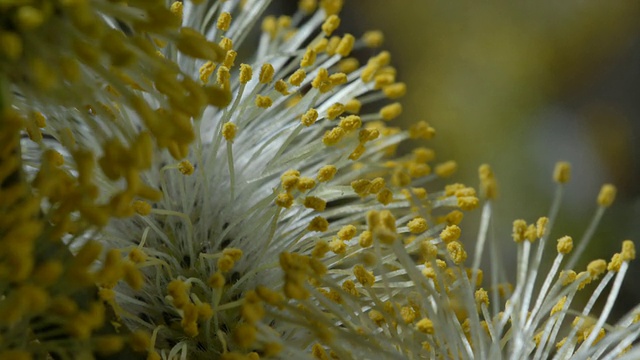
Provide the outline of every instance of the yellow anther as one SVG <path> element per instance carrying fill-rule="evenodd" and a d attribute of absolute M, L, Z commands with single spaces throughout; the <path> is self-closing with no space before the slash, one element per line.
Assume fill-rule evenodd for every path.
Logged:
<path fill-rule="evenodd" d="M 225 282 L 225 279 L 223 274 L 219 272 L 216 272 L 210 276 L 207 282 L 208 285 L 215 289 L 220 289 L 224 286 Z"/>
<path fill-rule="evenodd" d="M 359 245 L 364 248 L 371 246 L 373 242 L 373 236 L 371 232 L 372 231 L 365 230 L 367 231 L 363 231 L 359 237 Z"/>
<path fill-rule="evenodd" d="M 336 254 L 344 254 L 346 251 L 347 246 L 345 242 L 343 240 L 336 238 L 333 239 L 333 240 L 328 243 L 330 250 Z"/>
<path fill-rule="evenodd" d="M 235 263 L 234 259 L 230 256 L 226 255 L 224 255 L 218 259 L 217 264 L 217 270 L 223 273 L 229 272 L 232 269 L 235 264 Z"/>
<path fill-rule="evenodd" d="M 576 280 L 577 276 L 576 272 L 572 270 L 568 270 L 566 271 L 562 271 L 559 276 L 559 280 L 561 281 L 563 286 L 566 286 L 572 283 Z"/>
<path fill-rule="evenodd" d="M 257 107 L 264 108 L 268 108 L 272 106 L 274 104 L 273 103 L 272 99 L 268 96 L 257 95 L 256 98 L 255 103 Z"/>
<path fill-rule="evenodd" d="M 308 47 L 310 48 L 307 48 L 300 62 L 300 67 L 308 67 L 314 65 L 315 61 L 316 61 L 317 55 L 316 51 L 312 48 Z"/>
<path fill-rule="evenodd" d="M 487 291 L 481 288 L 482 289 L 478 289 L 475 293 L 475 298 L 476 304 L 481 305 L 481 304 L 488 305 L 489 303 L 489 299 Z"/>
<path fill-rule="evenodd" d="M 140 263 L 144 262 L 147 258 L 147 254 L 139 248 L 135 248 L 129 252 L 128 256 L 131 261 L 135 263 Z"/>
<path fill-rule="evenodd" d="M 437 165 L 435 168 L 435 172 L 439 177 L 443 177 L 444 178 L 449 177 L 454 174 L 457 169 L 457 164 L 455 161 L 451 160 Z"/>
<path fill-rule="evenodd" d="M 289 78 L 289 83 L 294 86 L 300 86 L 306 77 L 306 72 L 302 69 L 297 69 Z"/>
<path fill-rule="evenodd" d="M 250 65 L 246 64 L 241 64 L 240 67 L 240 73 L 239 80 L 241 84 L 245 84 L 249 82 L 251 80 L 253 73 L 252 67 Z"/>
<path fill-rule="evenodd" d="M 349 74 L 355 71 L 360 67 L 360 63 L 359 62 L 356 58 L 350 57 L 351 58 L 346 58 L 341 60 L 337 65 L 340 72 L 347 74 Z"/>
<path fill-rule="evenodd" d="M 384 87 L 392 85 L 395 81 L 396 77 L 395 78 L 395 74 L 389 73 L 381 73 L 379 72 L 378 74 L 374 76 L 374 89 L 376 90 L 384 88 Z"/>
<path fill-rule="evenodd" d="M 315 258 L 320 258 L 324 257 L 326 253 L 330 251 L 331 249 L 329 245 L 326 241 L 322 240 L 320 240 L 316 242 L 316 243 L 313 250 L 312 251 L 311 256 Z"/>
<path fill-rule="evenodd" d="M 372 272 L 367 271 L 362 265 L 357 265 L 353 267 L 353 272 L 355 276 L 357 281 L 362 285 L 366 287 L 369 287 L 373 285 L 375 281 L 375 277 Z"/>
<path fill-rule="evenodd" d="M 431 335 L 434 334 L 435 330 L 433 323 L 430 319 L 426 318 L 424 318 L 419 321 L 416 325 L 417 330 L 423 333 Z"/>
<path fill-rule="evenodd" d="M 428 229 L 428 225 L 426 220 L 424 218 L 420 217 L 416 217 L 407 224 L 408 227 L 411 233 L 416 234 L 422 233 Z"/>
<path fill-rule="evenodd" d="M 381 47 L 384 41 L 384 35 L 381 31 L 375 30 L 371 31 L 368 31 L 363 34 L 362 39 L 366 46 L 372 48 L 376 48 Z"/>
<path fill-rule="evenodd" d="M 237 127 L 234 123 L 230 122 L 226 122 L 223 126 L 222 130 L 222 134 L 226 141 L 232 142 L 235 138 L 237 131 Z"/>
<path fill-rule="evenodd" d="M 608 263 L 607 268 L 608 271 L 618 272 L 620 269 L 623 263 L 622 257 L 620 253 L 617 253 L 612 256 L 612 260 Z"/>
<path fill-rule="evenodd" d="M 271 39 L 274 39 L 277 33 L 278 28 L 277 27 L 277 22 L 275 17 L 270 15 L 265 17 L 261 25 L 261 30 L 265 33 L 269 35 Z"/>
<path fill-rule="evenodd" d="M 351 184 L 350 184 L 352 188 L 356 193 L 357 194 L 362 197 L 369 195 L 370 191 L 371 183 L 371 181 L 364 179 L 359 179 L 352 181 Z"/>
<path fill-rule="evenodd" d="M 307 230 L 311 231 L 324 232 L 328 230 L 329 223 L 328 222 L 325 218 L 318 216 L 313 218 L 307 228 Z"/>
<path fill-rule="evenodd" d="M 387 98 L 392 99 L 396 99 L 402 97 L 406 94 L 407 89 L 406 88 L 406 84 L 401 82 L 402 83 L 396 83 L 385 86 L 382 89 L 383 93 Z M 429 137 L 424 137 L 427 138 L 433 137 L 435 131 L 433 128 L 429 128 L 430 130 Z"/>
<path fill-rule="evenodd" d="M 461 234 L 461 229 L 456 225 L 449 225 L 451 226 L 447 226 L 440 234 L 440 238 L 444 241 L 443 242 L 447 243 L 458 240 Z"/>
<path fill-rule="evenodd" d="M 402 187 L 409 186 L 411 182 L 411 178 L 409 174 L 401 169 L 397 169 L 393 174 L 391 180 L 392 184 L 398 187 Z"/>
<path fill-rule="evenodd" d="M 376 310 L 373 310 L 369 311 L 368 316 L 377 326 L 382 326 L 385 322 L 385 318 L 383 314 L 380 311 Z"/>
<path fill-rule="evenodd" d="M 266 63 L 262 65 L 259 77 L 259 82 L 263 84 L 265 84 L 270 83 L 273 79 L 273 78 L 275 71 L 272 65 L 268 63 Z"/>
<path fill-rule="evenodd" d="M 331 75 L 330 75 L 328 81 L 329 79 L 329 83 L 333 86 L 341 85 L 347 83 L 348 79 L 347 75 L 343 73 L 335 73 Z"/>
<path fill-rule="evenodd" d="M 144 284 L 144 279 L 142 274 L 133 262 L 129 261 L 125 261 L 123 264 L 124 277 L 124 281 L 134 290 L 140 290 Z"/>
<path fill-rule="evenodd" d="M 342 10 L 343 4 L 343 0 L 321 0 L 320 3 L 320 7 L 324 10 L 327 15 L 328 16 L 332 15 L 337 14 Z"/>
<path fill-rule="evenodd" d="M 366 129 L 361 129 L 359 133 L 359 142 L 362 144 L 374 140 L 378 138 L 380 134 L 378 130 L 377 129 L 373 129 L 365 128 Z"/>
<path fill-rule="evenodd" d="M 333 179 L 333 178 L 337 172 L 337 168 L 335 166 L 331 165 L 328 165 L 321 167 L 318 172 L 317 178 L 319 182 L 327 182 Z"/>
<path fill-rule="evenodd" d="M 342 118 L 339 124 L 339 126 L 347 132 L 350 132 L 354 130 L 359 129 L 362 125 L 362 121 L 360 117 L 356 115 L 349 115 L 348 117 Z"/>
<path fill-rule="evenodd" d="M 563 296 L 553 307 L 550 313 L 550 316 L 552 316 L 557 313 L 561 312 L 564 308 L 567 298 L 566 296 Z"/>
<path fill-rule="evenodd" d="M 326 207 L 326 201 L 317 197 L 314 196 L 310 196 L 305 198 L 304 203 L 304 207 L 312 209 L 316 211 L 323 211 Z"/>
<path fill-rule="evenodd" d="M 393 194 L 391 190 L 387 188 L 384 188 L 378 193 L 376 197 L 377 201 L 384 205 L 387 205 L 393 201 Z"/>
<path fill-rule="evenodd" d="M 192 175 L 195 169 L 193 165 L 192 165 L 190 161 L 185 159 L 186 160 L 182 160 L 178 165 L 178 168 L 180 172 L 184 175 Z"/>
<path fill-rule="evenodd" d="M 327 116 L 326 114 L 327 119 L 332 120 L 336 119 L 339 116 L 345 111 L 345 107 L 343 104 L 339 103 L 333 103 L 335 104 L 331 105 L 327 111 Z"/>
<path fill-rule="evenodd" d="M 310 126 L 314 124 L 318 118 L 318 113 L 316 109 L 310 108 L 306 113 L 301 116 L 301 123 L 305 126 Z"/>
<path fill-rule="evenodd" d="M 594 279 L 598 277 L 603 273 L 606 271 L 607 267 L 606 261 L 602 260 L 603 259 L 599 259 L 593 261 L 588 264 L 587 269 L 592 279 Z"/>
<path fill-rule="evenodd" d="M 518 243 L 524 241 L 525 237 L 525 233 L 527 229 L 527 225 L 525 221 L 521 219 L 520 219 L 513 221 L 513 225 L 512 236 L 515 242 Z"/>
<path fill-rule="evenodd" d="M 431 149 L 421 147 L 413 150 L 414 157 L 414 161 L 418 163 L 425 163 L 431 161 L 436 158 L 435 157 L 435 153 L 436 152 Z"/>
<path fill-rule="evenodd" d="M 557 162 L 554 170 L 553 177 L 555 182 L 562 184 L 569 182 L 571 175 L 571 168 L 570 163 L 566 162 Z"/>
<path fill-rule="evenodd" d="M 338 232 L 337 235 L 339 239 L 346 241 L 351 240 L 356 235 L 357 231 L 356 227 L 353 225 L 345 225 L 347 226 L 343 226 Z"/>
<path fill-rule="evenodd" d="M 279 80 L 275 83 L 274 88 L 277 91 L 281 94 L 285 96 L 290 94 L 288 90 L 288 84 L 283 80 Z"/>
<path fill-rule="evenodd" d="M 196 58 L 214 61 L 219 61 L 225 56 L 225 49 L 223 49 L 218 45 L 210 42 L 206 40 L 205 36 L 193 29 L 185 27 L 180 28 L 179 35 L 175 42 L 179 51 L 189 56 Z"/>
<path fill-rule="evenodd" d="M 402 112 L 402 105 L 398 102 L 387 105 L 380 109 L 379 113 L 383 120 L 389 121 L 399 116 Z"/>
<path fill-rule="evenodd" d="M 329 15 L 325 20 L 321 28 L 324 33 L 327 37 L 331 36 L 334 31 L 339 27 L 340 23 L 340 18 L 336 15 Z"/>
<path fill-rule="evenodd" d="M 340 140 L 344 137 L 345 133 L 344 129 L 340 127 L 336 127 L 324 133 L 324 135 L 322 141 L 325 145 L 330 146 L 337 144 Z"/>
<path fill-rule="evenodd" d="M 216 25 L 219 30 L 226 31 L 229 29 L 231 22 L 232 18 L 230 14 L 226 12 L 222 12 L 224 13 L 221 13 L 217 21 Z"/>
<path fill-rule="evenodd" d="M 311 44 L 311 48 L 315 51 L 316 54 L 319 54 L 325 51 L 328 45 L 328 40 L 325 38 L 323 38 Z"/>
<path fill-rule="evenodd" d="M 200 76 L 199 77 L 202 82 L 206 84 L 211 76 L 215 70 L 216 66 L 213 62 L 209 61 L 207 61 L 199 68 L 199 72 Z"/>
<path fill-rule="evenodd" d="M 228 68 L 232 68 L 234 66 L 236 57 L 237 57 L 237 52 L 233 50 L 229 50 L 226 54 L 222 65 Z"/>
<path fill-rule="evenodd" d="M 468 211 L 475 209 L 479 205 L 479 201 L 477 197 L 473 196 L 464 196 L 462 197 L 458 197 L 457 202 L 458 207 L 463 210 Z"/>
<path fill-rule="evenodd" d="M 343 57 L 348 57 L 351 52 L 355 43 L 355 38 L 350 34 L 345 34 L 340 41 L 336 48 L 336 53 Z"/>
<path fill-rule="evenodd" d="M 316 183 L 314 179 L 309 177 L 301 177 L 298 182 L 297 185 L 297 189 L 301 192 L 305 192 L 310 190 L 315 187 Z"/>
<path fill-rule="evenodd" d="M 602 207 L 609 207 L 613 202 L 615 198 L 616 194 L 617 191 L 615 186 L 611 184 L 606 184 L 604 185 L 603 185 L 598 196 L 597 201 L 598 205 Z"/>
<path fill-rule="evenodd" d="M 525 237 L 529 242 L 533 242 L 536 240 L 537 236 L 536 237 L 537 233 L 536 227 L 532 224 L 529 224 L 525 233 Z"/>
<path fill-rule="evenodd" d="M 624 242 L 623 240 L 621 255 L 623 261 L 630 261 L 635 259 L 636 255 L 635 245 L 634 245 L 633 241 L 629 240 L 625 240 Z"/>
<path fill-rule="evenodd" d="M 536 225 L 536 235 L 538 238 L 542 238 L 545 234 L 547 230 L 546 228 L 549 220 L 547 217 L 541 217 L 537 220 Z"/>
<path fill-rule="evenodd" d="M 277 206 L 279 206 L 287 209 L 291 207 L 294 199 L 292 195 L 288 193 L 280 193 L 276 198 L 275 202 Z"/>
<path fill-rule="evenodd" d="M 557 249 L 558 253 L 565 255 L 571 252 L 573 248 L 573 241 L 571 237 L 569 236 L 565 236 L 557 240 Z"/>
<path fill-rule="evenodd" d="M 234 261 L 236 261 L 240 260 L 243 254 L 243 252 L 241 249 L 235 248 L 228 248 L 230 247 L 223 249 L 223 255 L 231 257 Z"/>
<path fill-rule="evenodd" d="M 224 66 L 220 66 L 217 71 L 216 76 L 216 83 L 225 88 L 228 88 L 230 84 L 230 73 L 229 68 L 228 68 Z"/>
<path fill-rule="evenodd" d="M 231 39 L 224 37 L 223 37 L 219 43 L 219 45 L 224 51 L 228 51 L 232 50 L 233 46 L 233 43 Z"/>
<path fill-rule="evenodd" d="M 415 139 L 432 139 L 435 134 L 435 129 L 428 124 L 427 122 L 423 121 L 419 121 L 410 127 L 409 134 L 410 138 Z"/>
<path fill-rule="evenodd" d="M 151 206 L 148 202 L 137 200 L 133 202 L 133 208 L 136 213 L 143 216 L 149 215 L 151 212 Z"/>
<path fill-rule="evenodd" d="M 362 105 L 360 101 L 356 99 L 350 99 L 345 105 L 345 111 L 350 113 L 357 114 L 359 113 Z"/>
<path fill-rule="evenodd" d="M 256 293 L 261 300 L 271 305 L 276 306 L 280 306 L 284 300 L 283 296 L 279 293 L 272 290 L 264 286 L 258 286 L 256 289 Z"/>
<path fill-rule="evenodd" d="M 456 241 L 451 241 L 453 242 L 448 243 L 446 247 L 449 255 L 454 263 L 458 265 L 459 265 L 465 261 L 467 257 L 467 254 L 463 246 L 460 242 Z"/>
<path fill-rule="evenodd" d="M 182 19 L 183 13 L 183 5 L 181 1 L 176 1 L 172 3 L 170 7 L 170 11 L 175 15 L 181 19 Z"/>

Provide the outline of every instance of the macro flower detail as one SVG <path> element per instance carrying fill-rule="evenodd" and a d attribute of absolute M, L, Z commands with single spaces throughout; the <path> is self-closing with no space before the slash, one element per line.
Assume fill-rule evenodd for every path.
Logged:
<path fill-rule="evenodd" d="M 351 52 L 382 46 L 382 33 L 340 34 L 342 0 L 300 1 L 293 16 L 261 16 L 271 1 L 49 1 L 0 4 L 0 65 L 0 210 L 0 359 L 60 358 L 235 359 L 279 358 L 283 359 L 606 358 L 624 354 L 640 334 L 635 311 L 614 324 L 606 323 L 629 262 L 635 258 L 634 244 L 626 240 L 610 262 L 595 260 L 580 274 L 571 269 L 584 250 L 605 209 L 613 203 L 616 188 L 606 184 L 597 199 L 599 209 L 585 237 L 575 244 L 569 235 L 558 239 L 557 256 L 549 270 L 539 269 L 547 241 L 558 212 L 561 190 L 548 216 L 532 224 L 516 219 L 512 235 L 518 249 L 517 277 L 511 289 L 503 277 L 500 256 L 488 232 L 497 185 L 489 165 L 480 167 L 480 196 L 486 199 L 474 252 L 464 244 L 463 213 L 481 205 L 475 189 L 456 182 L 441 189 L 428 188 L 433 180 L 452 176 L 458 165 L 453 161 L 435 163 L 435 151 L 424 146 L 436 130 L 423 120 L 404 130 L 387 125 L 404 111 L 399 99 L 408 91 L 397 79 L 388 51 L 378 51 L 363 62 Z M 600 280 L 583 310 L 571 310 L 577 292 Z M 592 314 L 593 304 L 610 282 L 614 284 L 601 316 Z M 560 188 L 570 179 L 569 165 L 561 162 L 553 175 Z M 490 277 L 479 270 L 485 246 L 491 246 Z M 256 44 L 246 44 L 258 20 L 261 30 Z M 417 148 L 398 156 L 396 150 L 403 141 Z M 534 286 L 537 277 L 546 279 L 540 288 Z"/>

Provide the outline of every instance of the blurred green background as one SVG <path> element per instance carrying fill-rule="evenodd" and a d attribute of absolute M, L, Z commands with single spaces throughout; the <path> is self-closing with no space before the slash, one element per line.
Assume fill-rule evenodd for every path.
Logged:
<path fill-rule="evenodd" d="M 410 92 L 403 100 L 404 110 L 402 121 L 426 120 L 436 128 L 438 136 L 427 144 L 436 150 L 440 160 L 455 159 L 461 166 L 455 180 L 477 187 L 477 167 L 483 163 L 491 164 L 499 181 L 500 195 L 495 214 L 495 234 L 504 241 L 510 241 L 511 222 L 517 217 L 531 222 L 548 212 L 555 189 L 551 176 L 556 161 L 564 160 L 572 163 L 572 179 L 566 191 L 558 222 L 551 239 L 570 234 L 577 241 L 582 235 L 595 211 L 595 199 L 601 185 L 608 181 L 618 186 L 618 196 L 615 204 L 605 215 L 584 259 L 602 258 L 609 260 L 625 238 L 640 240 L 640 23 L 640 1 L 543 1 L 527 2 L 505 1 L 477 2 L 463 1 L 375 0 L 352 0 L 346 2 L 341 30 L 359 34 L 368 29 L 381 29 L 385 34 L 384 48 L 390 50 L 401 81 L 406 82 Z M 627 310 L 640 300 L 640 289 L 632 285 L 640 270 L 637 263 L 631 270 L 619 302 L 619 311 Z M 474 219 L 480 215 L 477 211 L 466 220 L 466 233 L 474 233 Z"/>

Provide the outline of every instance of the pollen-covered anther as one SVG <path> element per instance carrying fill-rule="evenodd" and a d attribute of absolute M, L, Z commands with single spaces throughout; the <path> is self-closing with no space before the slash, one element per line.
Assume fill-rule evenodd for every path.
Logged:
<path fill-rule="evenodd" d="M 481 305 L 483 304 L 486 306 L 490 305 L 489 304 L 489 299 L 487 291 L 481 288 L 482 289 L 478 289 L 475 293 L 475 300 L 477 305 Z"/>
<path fill-rule="evenodd" d="M 317 53 L 316 52 L 313 48 L 309 47 L 305 52 L 303 55 L 302 59 L 300 61 L 300 66 L 301 68 L 305 67 L 309 67 L 314 65 L 317 57 Z"/>
<path fill-rule="evenodd" d="M 270 82 L 274 79 L 273 78 L 275 71 L 272 65 L 268 63 L 266 63 L 262 65 L 261 70 L 259 76 L 259 82 L 263 84 L 271 83 Z"/>
<path fill-rule="evenodd" d="M 438 177 L 444 178 L 449 177 L 453 175 L 457 169 L 457 164 L 455 161 L 451 160 L 437 165 L 435 168 L 435 172 Z"/>
<path fill-rule="evenodd" d="M 547 225 L 549 221 L 550 220 L 546 217 L 541 217 L 537 220 L 536 225 L 536 235 L 538 238 L 542 238 L 546 233 L 547 229 Z"/>
<path fill-rule="evenodd" d="M 571 237 L 569 236 L 565 236 L 557 240 L 557 252 L 560 254 L 565 255 L 571 252 L 573 248 L 573 241 Z"/>
<path fill-rule="evenodd" d="M 288 90 L 288 85 L 283 79 L 276 81 L 275 86 L 274 84 L 274 89 L 282 95 L 285 96 L 289 95 L 290 93 Z"/>
<path fill-rule="evenodd" d="M 636 255 L 636 251 L 634 242 L 630 240 L 625 240 L 624 242 L 623 240 L 621 255 L 623 261 L 630 261 L 635 259 Z"/>
<path fill-rule="evenodd" d="M 337 168 L 333 165 L 325 165 L 318 170 L 317 179 L 320 182 L 327 182 L 333 179 L 335 175 L 337 172 Z"/>
<path fill-rule="evenodd" d="M 133 202 L 133 208 L 136 213 L 142 216 L 146 216 L 150 214 L 152 209 L 151 205 L 147 202 L 139 200 L 137 200 Z"/>
<path fill-rule="evenodd" d="M 428 318 L 424 318 L 417 322 L 416 327 L 417 330 L 425 334 L 432 335 L 434 334 L 435 330 L 433 322 L 429 319 Z"/>
<path fill-rule="evenodd" d="M 451 225 L 444 228 L 440 234 L 440 238 L 446 243 L 450 243 L 450 242 L 458 240 L 461 234 L 461 229 L 456 225 Z"/>
<path fill-rule="evenodd" d="M 185 159 L 179 163 L 178 164 L 178 170 L 184 175 L 191 175 L 194 173 L 195 169 L 193 165 L 190 161 Z"/>
<path fill-rule="evenodd" d="M 318 118 L 318 113 L 316 109 L 311 108 L 301 116 L 301 122 L 303 125 L 308 127 L 314 124 Z"/>
<path fill-rule="evenodd" d="M 224 13 L 221 13 L 217 21 L 216 27 L 220 30 L 225 31 L 229 29 L 232 19 L 231 15 L 226 12 L 222 12 Z"/>
<path fill-rule="evenodd" d="M 337 67 L 339 71 L 346 74 L 350 74 L 354 72 L 359 69 L 360 65 L 359 61 L 355 58 L 351 57 L 343 59 L 342 60 L 338 62 Z"/>
<path fill-rule="evenodd" d="M 513 221 L 513 227 L 512 234 L 513 240 L 517 243 L 524 241 L 525 237 L 525 233 L 527 229 L 527 225 L 525 221 L 521 219 L 520 219 Z"/>
<path fill-rule="evenodd" d="M 355 38 L 353 35 L 349 34 L 345 34 L 341 39 L 336 48 L 336 53 L 343 57 L 348 57 L 351 52 L 354 46 L 355 42 Z"/>
<path fill-rule="evenodd" d="M 617 191 L 615 185 L 610 184 L 603 185 L 597 198 L 597 202 L 599 206 L 604 207 L 608 207 L 612 204 L 615 199 L 616 193 Z"/>
<path fill-rule="evenodd" d="M 296 187 L 297 187 L 298 191 L 303 192 L 309 191 L 315 187 L 316 183 L 314 179 L 309 177 L 300 177 Z"/>
<path fill-rule="evenodd" d="M 457 198 L 457 204 L 459 208 L 463 210 L 468 211 L 472 210 L 478 207 L 479 203 L 479 201 L 477 197 L 473 196 L 463 196 Z"/>
<path fill-rule="evenodd" d="M 366 32 L 362 35 L 362 39 L 365 45 L 366 46 L 372 48 L 377 48 L 381 46 L 384 42 L 384 33 L 378 30 L 372 30 Z"/>
<path fill-rule="evenodd" d="M 382 119 L 386 121 L 389 121 L 394 119 L 400 115 L 401 115 L 403 109 L 401 104 L 397 102 L 387 105 L 380 109 L 379 114 Z"/>
<path fill-rule="evenodd" d="M 234 259 L 230 256 L 228 255 L 224 255 L 218 259 L 217 264 L 217 270 L 223 273 L 227 273 L 228 272 L 234 267 L 235 263 Z"/>
<path fill-rule="evenodd" d="M 257 95 L 256 98 L 255 103 L 257 107 L 262 108 L 268 108 L 272 106 L 273 105 L 273 101 L 269 96 Z"/>
<path fill-rule="evenodd" d="M 288 193 L 284 192 L 286 193 L 280 193 L 276 198 L 275 202 L 277 206 L 284 208 L 290 208 L 293 204 L 294 199 L 292 195 Z"/>
<path fill-rule="evenodd" d="M 554 316 L 553 315 L 562 311 L 563 311 L 567 298 L 566 296 L 561 297 L 558 301 L 553 307 L 550 313 L 550 316 Z"/>
<path fill-rule="evenodd" d="M 210 61 L 206 61 L 199 69 L 199 77 L 202 82 L 202 83 L 206 84 L 216 68 L 216 64 Z"/>
<path fill-rule="evenodd" d="M 353 225 L 345 225 L 338 231 L 337 235 L 339 239 L 346 241 L 351 240 L 356 235 L 357 231 L 356 227 Z"/>
<path fill-rule="evenodd" d="M 337 238 L 334 238 L 334 239 L 330 241 L 328 245 L 329 245 L 330 250 L 336 254 L 343 254 L 346 252 L 347 246 L 345 242 L 341 239 Z"/>
<path fill-rule="evenodd" d="M 356 114 L 360 112 L 362 105 L 362 104 L 359 100 L 355 99 L 351 99 L 345 103 L 345 111 L 349 113 Z"/>
<path fill-rule="evenodd" d="M 564 184 L 570 181 L 571 173 L 571 168 L 570 163 L 561 161 L 563 162 L 557 162 L 555 166 L 553 175 L 554 181 L 560 184 Z"/>
<path fill-rule="evenodd" d="M 339 124 L 339 126 L 347 132 L 347 133 L 358 129 L 362 126 L 362 121 L 360 117 L 356 115 L 349 115 L 349 116 L 342 118 Z"/>
<path fill-rule="evenodd" d="M 423 218 L 421 217 L 417 217 L 413 219 L 407 224 L 407 226 L 409 230 L 412 234 L 418 234 L 423 232 L 427 230 L 428 226 L 427 221 Z"/>
<path fill-rule="evenodd" d="M 562 271 L 559 275 L 559 279 L 564 287 L 572 283 L 576 280 L 578 275 L 575 271 L 571 270 L 565 270 L 567 271 Z"/>
<path fill-rule="evenodd" d="M 326 201 L 317 197 L 313 196 L 309 196 L 305 198 L 304 203 L 305 208 L 309 208 L 320 212 L 325 210 L 326 206 Z"/>
<path fill-rule="evenodd" d="M 322 139 L 322 141 L 325 145 L 329 146 L 336 145 L 345 135 L 346 134 L 344 129 L 338 126 L 328 131 L 326 131 Z"/>
<path fill-rule="evenodd" d="M 226 141 L 232 142 L 235 138 L 237 131 L 237 125 L 231 122 L 226 122 L 223 126 L 222 130 L 222 134 Z"/>
<path fill-rule="evenodd" d="M 375 276 L 370 272 L 365 269 L 362 265 L 356 265 L 353 269 L 354 276 L 355 276 L 357 281 L 362 285 L 366 287 L 370 287 L 374 284 L 375 280 Z"/>
<path fill-rule="evenodd" d="M 359 179 L 351 182 L 351 186 L 355 193 L 362 197 L 364 197 L 370 194 L 371 181 L 366 179 Z"/>
<path fill-rule="evenodd" d="M 220 272 L 219 271 L 212 274 L 207 281 L 207 284 L 213 288 L 214 289 L 221 289 L 225 284 L 225 279 L 224 275 Z"/>
<path fill-rule="evenodd" d="M 343 104 L 339 103 L 334 103 L 327 109 L 327 113 L 326 118 L 329 120 L 333 120 L 335 119 L 343 113 L 345 112 L 345 107 Z"/>
<path fill-rule="evenodd" d="M 455 264 L 459 265 L 465 261 L 467 257 L 467 254 L 463 246 L 460 242 L 456 241 L 451 242 L 446 245 L 449 256 Z"/>
<path fill-rule="evenodd" d="M 593 262 L 588 263 L 587 270 L 589 274 L 592 279 L 596 279 L 607 270 L 607 264 L 605 260 L 600 259 L 592 261 Z"/>
<path fill-rule="evenodd" d="M 317 216 L 312 219 L 307 228 L 310 231 L 325 232 L 327 231 L 329 226 L 329 222 L 324 218 L 320 216 Z"/>
<path fill-rule="evenodd" d="M 235 60 L 237 56 L 237 52 L 233 50 L 229 50 L 226 54 L 222 65 L 228 68 L 232 68 L 235 64 Z"/>
<path fill-rule="evenodd" d="M 296 86 L 300 86 L 306 77 L 306 72 L 302 69 L 298 69 L 289 77 L 288 81 L 291 85 Z"/>
<path fill-rule="evenodd" d="M 327 37 L 331 36 L 334 31 L 339 27 L 340 23 L 340 18 L 336 15 L 329 15 L 325 20 L 321 27 L 322 30 Z"/>

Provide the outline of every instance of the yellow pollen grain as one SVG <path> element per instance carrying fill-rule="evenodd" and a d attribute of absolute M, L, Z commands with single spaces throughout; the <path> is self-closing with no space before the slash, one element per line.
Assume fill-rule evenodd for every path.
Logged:
<path fill-rule="evenodd" d="M 301 122 L 303 125 L 308 127 L 314 124 L 318 118 L 318 111 L 312 108 L 305 113 L 301 116 Z"/>
<path fill-rule="evenodd" d="M 307 228 L 308 231 L 326 232 L 328 229 L 329 224 L 328 222 L 325 218 L 318 216 L 313 218 Z"/>
<path fill-rule="evenodd" d="M 435 330 L 433 323 L 430 319 L 426 318 L 424 318 L 419 321 L 416 325 L 417 330 L 425 334 L 431 335 L 434 334 Z"/>
<path fill-rule="evenodd" d="M 226 122 L 223 126 L 222 130 L 222 134 L 225 139 L 226 140 L 230 142 L 234 140 L 237 133 L 237 127 L 234 123 L 230 122 Z"/>
<path fill-rule="evenodd" d="M 571 173 L 571 168 L 570 163 L 566 162 L 557 162 L 554 169 L 553 178 L 555 182 L 562 184 L 564 184 L 570 181 Z"/>
<path fill-rule="evenodd" d="M 308 67 L 314 65 L 315 62 L 317 57 L 316 51 L 312 48 L 308 47 L 310 48 L 307 48 L 300 62 L 300 67 Z"/>
<path fill-rule="evenodd" d="M 268 63 L 266 63 L 262 65 L 259 77 L 259 82 L 263 84 L 265 84 L 270 83 L 273 79 L 273 78 L 275 71 L 272 65 Z"/>
<path fill-rule="evenodd" d="M 306 72 L 302 69 L 297 69 L 289 78 L 289 83 L 294 86 L 300 86 L 306 77 Z"/>
<path fill-rule="evenodd" d="M 604 207 L 608 207 L 612 204 L 615 199 L 616 193 L 617 191 L 615 185 L 610 184 L 603 185 L 597 198 L 597 202 L 599 206 Z"/>
<path fill-rule="evenodd" d="M 573 241 L 571 237 L 569 236 L 565 236 L 557 240 L 557 253 L 565 255 L 571 252 L 573 248 Z"/>
<path fill-rule="evenodd" d="M 327 37 L 332 35 L 333 32 L 339 27 L 340 23 L 340 18 L 336 15 L 329 15 L 325 20 L 321 27 L 322 30 Z"/>
<path fill-rule="evenodd" d="M 394 119 L 399 116 L 402 112 L 402 106 L 400 103 L 396 102 L 391 104 L 387 105 L 380 109 L 379 113 L 383 120 L 388 121 Z"/>
<path fill-rule="evenodd" d="M 224 12 L 222 13 L 221 13 L 217 21 L 216 25 L 219 30 L 226 31 L 229 29 L 232 19 L 231 14 L 227 13 L 228 12 Z"/>
<path fill-rule="evenodd" d="M 319 182 L 327 182 L 333 179 L 336 173 L 337 173 L 337 169 L 335 166 L 331 165 L 325 165 L 318 170 L 318 173 L 317 178 Z"/>
<path fill-rule="evenodd" d="M 193 174 L 195 169 L 191 162 L 190 161 L 185 159 L 178 164 L 178 168 L 180 172 L 184 175 L 189 175 Z"/>
<path fill-rule="evenodd" d="M 288 193 L 280 193 L 276 198 L 275 202 L 277 206 L 289 209 L 291 207 L 294 199 L 292 195 Z"/>
<path fill-rule="evenodd" d="M 446 243 L 450 243 L 450 242 L 458 240 L 461 234 L 461 229 L 456 225 L 451 225 L 444 228 L 440 234 L 440 238 Z"/>
<path fill-rule="evenodd" d="M 357 231 L 356 227 L 353 225 L 345 225 L 347 226 L 343 226 L 338 232 L 337 235 L 339 239 L 346 241 L 351 240 L 356 235 Z"/>
<path fill-rule="evenodd" d="M 364 43 L 367 47 L 374 48 L 376 48 L 381 47 L 384 41 L 384 35 L 381 31 L 375 30 L 371 30 L 373 31 L 368 31 L 363 34 L 362 39 Z"/>
<path fill-rule="evenodd" d="M 416 234 L 422 233 L 428 229 L 428 225 L 426 220 L 421 217 L 417 217 L 413 219 L 406 225 L 411 233 Z"/>
<path fill-rule="evenodd" d="M 567 298 L 566 296 L 563 296 L 553 307 L 550 313 L 550 316 L 554 316 L 553 315 L 562 311 L 565 305 Z"/>
<path fill-rule="evenodd" d="M 250 65 L 246 64 L 241 64 L 240 67 L 240 74 L 239 79 L 241 84 L 245 84 L 249 82 L 251 80 L 253 73 L 252 67 Z"/>
<path fill-rule="evenodd" d="M 273 105 L 273 101 L 272 100 L 269 96 L 257 95 L 256 98 L 255 103 L 257 107 L 262 108 L 268 108 L 272 106 Z"/>
<path fill-rule="evenodd" d="M 602 260 L 603 259 L 599 259 L 593 261 L 588 264 L 587 269 L 587 270 L 592 278 L 596 278 L 606 271 L 607 267 L 606 261 Z"/>
<path fill-rule="evenodd" d="M 343 57 L 348 57 L 351 52 L 353 48 L 355 43 L 355 39 L 353 35 L 349 34 L 345 34 L 340 41 L 336 48 L 336 53 Z"/>
<path fill-rule="evenodd" d="M 326 201 L 317 197 L 313 196 L 310 196 L 305 198 L 304 203 L 305 208 L 309 208 L 320 212 L 325 210 L 326 206 Z"/>

